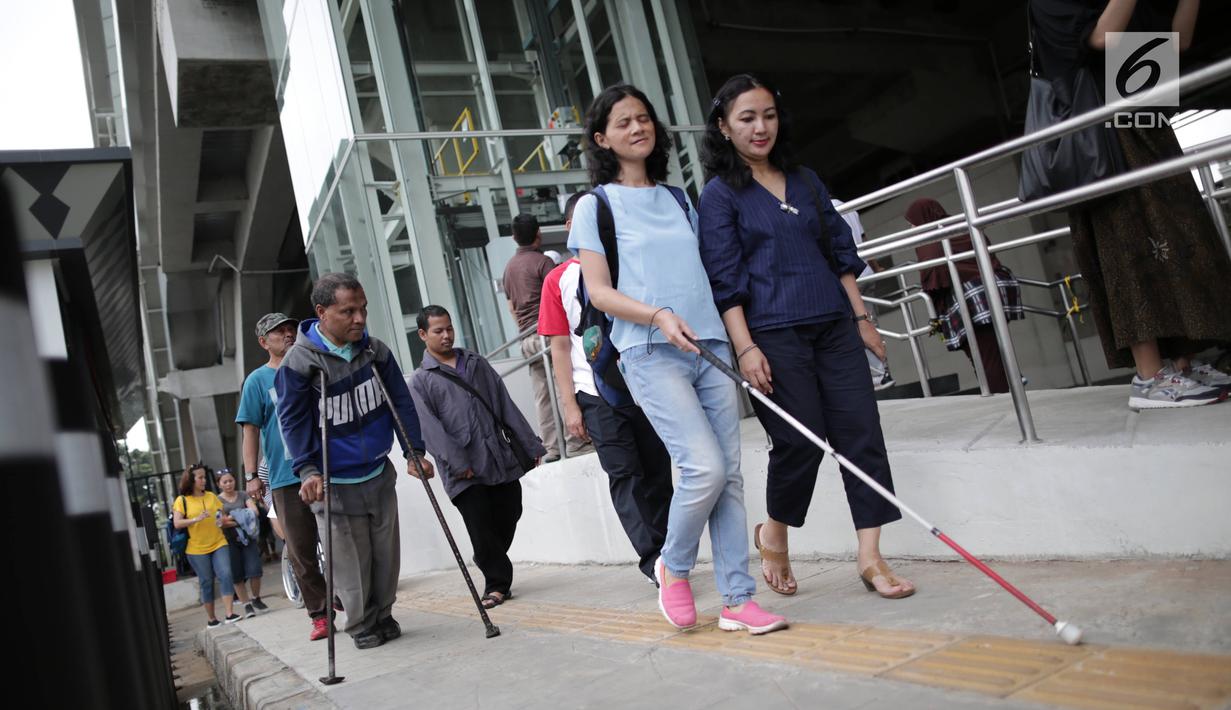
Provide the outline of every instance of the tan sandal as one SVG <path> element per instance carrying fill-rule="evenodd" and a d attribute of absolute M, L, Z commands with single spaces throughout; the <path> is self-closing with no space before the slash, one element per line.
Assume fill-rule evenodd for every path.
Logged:
<path fill-rule="evenodd" d="M 887 599 L 901 599 L 913 595 L 917 590 L 913 587 L 896 593 L 888 594 L 879 592 L 873 582 L 875 576 L 884 576 L 888 583 L 893 586 L 901 586 L 901 582 L 893 573 L 885 561 L 882 559 L 864 569 L 860 575 L 861 580 L 868 591 L 875 591 Z"/>
<path fill-rule="evenodd" d="M 760 531 L 763 524 L 757 524 L 754 529 L 754 544 L 761 557 L 762 562 L 767 562 L 785 569 L 788 577 L 793 580 L 794 576 L 790 565 L 789 552 L 785 551 L 777 551 L 762 547 L 760 540 Z M 764 567 L 762 567 L 763 578 L 770 589 L 784 596 L 794 595 L 798 590 L 798 584 L 793 588 L 774 586 L 769 577 L 764 571 Z"/>

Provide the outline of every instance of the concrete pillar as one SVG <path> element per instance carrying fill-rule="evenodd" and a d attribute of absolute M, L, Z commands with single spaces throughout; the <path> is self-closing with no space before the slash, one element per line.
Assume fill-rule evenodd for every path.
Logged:
<path fill-rule="evenodd" d="M 196 443 L 198 458 L 193 460 L 199 460 L 213 468 L 219 468 L 228 465 L 221 435 L 216 404 L 214 397 L 206 396 L 188 399 L 188 407 L 191 419 L 191 426 Z"/>
<path fill-rule="evenodd" d="M 267 58 L 259 15 L 255 3 L 157 0 L 157 14 L 159 45 L 163 62 L 167 68 L 167 82 L 176 124 L 182 126 L 235 127 L 277 123 L 273 82 Z"/>

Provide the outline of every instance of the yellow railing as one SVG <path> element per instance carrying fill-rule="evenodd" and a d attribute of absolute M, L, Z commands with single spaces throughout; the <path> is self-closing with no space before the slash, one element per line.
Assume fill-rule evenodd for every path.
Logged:
<path fill-rule="evenodd" d="M 480 152 L 480 144 L 477 138 L 464 139 L 460 138 L 452 138 L 445 141 L 433 156 L 433 164 L 437 166 L 438 174 L 445 176 L 458 176 L 467 174 L 469 168 L 477 158 Z M 455 131 L 468 131 L 475 130 L 475 126 L 470 108 L 466 107 L 462 111 L 450 130 Z M 445 164 L 444 158 L 445 150 L 452 146 L 457 168 L 455 172 L 450 172 Z M 462 150 L 463 143 L 469 141 L 471 151 L 468 156 L 463 157 Z"/>
<path fill-rule="evenodd" d="M 547 139 L 542 140 L 544 141 L 539 142 L 535 148 L 529 155 L 514 171 L 520 173 L 525 172 L 528 165 L 537 158 L 539 170 L 545 172 L 549 170 L 549 166 L 546 153 Z"/>

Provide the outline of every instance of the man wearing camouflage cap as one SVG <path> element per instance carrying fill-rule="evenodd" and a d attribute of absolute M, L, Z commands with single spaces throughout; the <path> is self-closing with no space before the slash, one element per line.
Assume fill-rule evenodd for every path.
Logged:
<path fill-rule="evenodd" d="M 293 471 L 286 451 L 277 413 L 277 396 L 274 383 L 275 374 L 296 339 L 298 321 L 282 313 L 271 313 L 259 318 L 256 327 L 258 342 L 269 354 L 268 362 L 250 373 L 244 382 L 236 421 L 243 429 L 243 461 L 247 493 L 258 496 L 263 488 L 258 475 L 258 460 L 263 452 L 269 471 L 269 485 L 272 495 L 271 513 L 275 511 L 282 528 L 305 607 L 312 622 L 311 641 L 327 635 L 326 586 L 317 563 L 316 550 L 318 538 L 315 516 L 298 495 L 300 481 Z"/>

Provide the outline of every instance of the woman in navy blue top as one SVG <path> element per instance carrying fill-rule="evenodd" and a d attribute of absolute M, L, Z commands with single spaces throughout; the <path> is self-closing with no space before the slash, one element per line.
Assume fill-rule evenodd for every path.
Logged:
<path fill-rule="evenodd" d="M 884 343 L 854 283 L 864 266 L 845 222 L 833 208 L 826 188 L 813 171 L 794 165 L 785 133 L 786 124 L 777 94 L 746 73 L 730 78 L 719 91 L 707 122 L 702 161 L 708 180 L 700 200 L 700 249 L 715 299 L 744 377 L 891 491 L 893 485 L 864 348 L 885 359 Z M 755 412 L 772 440 L 767 486 L 768 522 L 756 526 L 754 535 L 767 585 L 781 594 L 795 594 L 797 587 L 788 559 L 788 527 L 803 526 L 823 452 L 754 399 Z M 842 475 L 858 539 L 858 571 L 868 589 L 890 599 L 913 595 L 915 586 L 891 572 L 879 553 L 880 526 L 901 518 L 900 511 L 844 469 Z"/>

